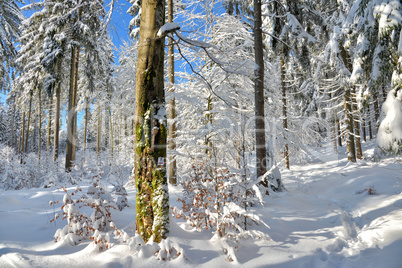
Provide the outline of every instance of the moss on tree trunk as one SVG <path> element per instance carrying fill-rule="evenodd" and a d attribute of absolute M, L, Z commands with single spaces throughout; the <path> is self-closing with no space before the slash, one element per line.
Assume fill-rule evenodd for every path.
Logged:
<path fill-rule="evenodd" d="M 169 210 L 169 202 L 166 173 L 166 143 L 167 137 L 165 112 L 164 78 L 163 72 L 164 64 L 164 38 L 159 38 L 155 35 L 164 22 L 164 0 L 143 0 L 142 9 L 137 68 L 136 81 L 135 142 L 135 180 L 137 191 L 136 207 L 137 211 L 136 219 L 137 231 L 146 242 L 153 236 L 153 241 L 159 242 L 167 236 L 169 228 L 168 214 Z"/>

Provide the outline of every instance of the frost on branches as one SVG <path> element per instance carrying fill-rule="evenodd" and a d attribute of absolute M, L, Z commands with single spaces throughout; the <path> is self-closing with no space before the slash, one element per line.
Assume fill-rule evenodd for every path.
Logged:
<path fill-rule="evenodd" d="M 377 144 L 375 154 L 377 158 L 384 154 L 390 154 L 394 155 L 402 153 L 402 90 L 398 85 L 388 93 L 387 98 L 382 107 L 382 120 L 378 131 L 377 140 Z"/>

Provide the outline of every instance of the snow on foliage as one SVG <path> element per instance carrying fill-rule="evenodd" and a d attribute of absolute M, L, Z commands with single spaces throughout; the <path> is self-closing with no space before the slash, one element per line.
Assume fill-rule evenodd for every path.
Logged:
<path fill-rule="evenodd" d="M 398 87 L 393 89 L 388 93 L 387 98 L 382 107 L 382 120 L 378 131 L 377 138 L 377 145 L 376 152 L 378 156 L 385 153 L 398 154 L 402 154 L 402 89 Z"/>

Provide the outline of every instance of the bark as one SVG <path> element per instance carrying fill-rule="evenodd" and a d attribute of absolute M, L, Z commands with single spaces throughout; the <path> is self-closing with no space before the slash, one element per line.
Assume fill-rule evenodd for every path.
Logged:
<path fill-rule="evenodd" d="M 101 143 L 101 123 L 102 117 L 101 106 L 99 102 L 98 104 L 98 108 L 97 115 L 98 113 L 97 124 L 97 148 L 96 146 L 97 157 L 99 158 Z"/>
<path fill-rule="evenodd" d="M 344 101 L 344 105 L 346 121 L 346 137 L 348 158 L 348 162 L 356 162 L 355 144 L 354 135 L 353 113 L 351 101 L 351 93 L 349 88 L 346 88 L 345 91 Z"/>
<path fill-rule="evenodd" d="M 362 123 L 362 136 L 365 143 L 366 141 L 366 118 L 361 119 L 363 120 Z"/>
<path fill-rule="evenodd" d="M 176 115 L 175 106 L 175 99 L 173 96 L 169 101 L 169 108 L 168 115 L 170 124 L 168 130 L 168 137 L 169 145 L 168 143 L 169 155 L 169 171 L 168 175 L 170 184 L 174 185 L 177 183 L 176 168 L 176 161 L 175 157 L 173 153 L 176 147 L 175 141 L 176 137 L 176 124 L 175 119 Z M 174 72 L 174 53 L 173 40 L 169 38 L 168 43 L 168 76 L 169 86 L 168 90 L 172 95 L 174 92 L 174 85 L 175 81 Z M 168 23 L 173 23 L 173 0 L 168 0 Z"/>
<path fill-rule="evenodd" d="M 370 106 L 368 106 L 368 125 L 369 131 L 368 129 L 369 135 L 370 140 L 374 139 L 373 138 L 372 126 L 371 113 Z"/>
<path fill-rule="evenodd" d="M 85 160 L 86 145 L 87 141 L 87 135 L 89 115 L 90 108 L 88 96 L 87 98 L 86 96 L 85 101 L 85 110 L 84 125 L 84 129 L 83 146 L 83 152 L 84 162 Z"/>
<path fill-rule="evenodd" d="M 360 137 L 360 132 L 359 113 L 357 108 L 356 97 L 355 89 L 353 86 L 352 91 L 352 95 L 353 111 L 354 127 L 355 139 L 356 151 L 356 155 L 357 159 L 362 159 L 363 157 L 361 144 Z"/>
<path fill-rule="evenodd" d="M 39 104 L 39 112 L 38 110 L 39 115 L 38 130 L 39 128 L 38 137 L 38 158 L 40 164 L 41 152 L 41 134 L 42 116 L 42 105 L 41 94 L 41 90 L 40 88 L 38 92 Z"/>
<path fill-rule="evenodd" d="M 70 78 L 70 83 L 68 105 L 67 135 L 66 156 L 65 167 L 66 171 L 70 172 L 76 157 L 76 139 L 77 117 L 76 104 L 77 94 L 78 70 L 79 52 L 79 48 L 73 47 L 71 53 Z"/>
<path fill-rule="evenodd" d="M 53 96 L 51 96 L 49 101 L 48 116 L 47 136 L 47 149 L 48 153 L 50 151 L 51 143 L 51 134 L 52 116 Z"/>
<path fill-rule="evenodd" d="M 22 128 L 20 136 L 19 147 L 19 152 L 21 153 L 21 157 L 24 151 L 24 145 L 25 129 L 25 122 L 26 116 L 25 107 L 24 105 L 22 116 L 21 125 L 22 123 Z"/>
<path fill-rule="evenodd" d="M 340 123 L 338 118 L 336 118 L 337 129 L 338 145 L 340 147 L 342 147 L 342 137 L 341 132 Z"/>
<path fill-rule="evenodd" d="M 282 97 L 282 101 L 283 105 L 282 110 L 283 114 L 283 128 L 285 132 L 284 140 L 286 141 L 287 140 L 286 136 L 287 128 L 288 130 L 287 110 L 286 90 L 285 83 L 285 76 L 284 63 L 283 56 L 282 54 L 280 62 L 281 72 L 281 77 Z M 284 152 L 285 168 L 290 169 L 288 143 L 286 142 L 284 150 Z"/>
<path fill-rule="evenodd" d="M 265 133 L 264 94 L 264 61 L 263 57 L 262 26 L 261 0 L 254 0 L 254 26 L 253 30 L 254 36 L 255 60 L 255 68 L 254 72 L 255 78 L 255 82 L 254 86 L 255 92 L 255 127 L 256 149 L 256 159 L 257 177 L 263 176 L 266 172 L 266 156 Z"/>
<path fill-rule="evenodd" d="M 29 106 L 27 124 L 26 135 L 24 148 L 24 152 L 27 153 L 28 149 L 29 133 L 30 126 L 31 120 L 32 102 L 33 92 L 32 90 L 30 91 Z"/>
<path fill-rule="evenodd" d="M 378 96 L 376 92 L 373 94 L 374 104 L 374 112 L 375 125 L 375 130 L 377 133 L 379 126 L 379 124 L 380 110 Z"/>
<path fill-rule="evenodd" d="M 56 100 L 55 107 L 54 128 L 54 156 L 53 160 L 55 161 L 58 159 L 59 151 L 59 141 L 60 121 L 60 117 L 61 97 L 61 80 L 59 77 L 58 85 L 56 89 L 56 97 L 55 95 Z M 58 72 L 60 78 L 61 76 L 61 69 L 62 65 L 60 61 L 58 64 Z"/>
<path fill-rule="evenodd" d="M 169 200 L 167 188 L 166 165 L 166 149 L 167 131 L 163 121 L 155 118 L 158 110 L 162 109 L 165 101 L 163 67 L 164 69 L 164 38 L 157 38 L 157 32 L 164 23 L 164 17 L 165 13 L 163 0 L 143 0 L 139 41 L 136 81 L 135 138 L 135 182 L 137 190 L 136 209 L 136 215 L 137 231 L 146 243 L 152 235 L 154 241 L 158 242 L 167 237 L 169 229 Z"/>

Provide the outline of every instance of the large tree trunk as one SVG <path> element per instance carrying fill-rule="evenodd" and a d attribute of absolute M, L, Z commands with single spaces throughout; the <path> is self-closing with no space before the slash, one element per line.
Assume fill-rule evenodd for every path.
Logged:
<path fill-rule="evenodd" d="M 282 108 L 283 114 L 283 127 L 285 136 L 284 137 L 285 142 L 287 139 L 286 134 L 288 129 L 287 110 L 286 90 L 285 83 L 285 76 L 284 63 L 283 56 L 282 54 L 281 56 L 280 62 L 281 74 L 281 80 L 282 94 L 283 110 Z M 290 169 L 288 144 L 286 141 L 284 149 L 284 154 L 285 168 Z M 281 54 L 283 53 L 281 49 Z"/>
<path fill-rule="evenodd" d="M 58 159 L 59 151 L 59 142 L 60 122 L 60 117 L 61 97 L 61 70 L 62 64 L 60 61 L 58 64 L 58 70 L 59 78 L 58 85 L 56 89 L 56 97 L 55 95 L 56 100 L 55 107 L 54 128 L 54 154 L 53 161 L 55 161 Z"/>
<path fill-rule="evenodd" d="M 167 237 L 169 229 L 169 202 L 166 173 L 166 144 L 167 136 L 166 121 L 155 117 L 159 110 L 164 108 L 165 97 L 164 92 L 164 38 L 157 38 L 157 32 L 164 23 L 164 17 L 165 13 L 163 0 L 142 0 L 142 8 L 136 80 L 135 140 L 136 144 L 135 151 L 135 181 L 137 190 L 136 209 L 136 215 L 137 231 L 146 242 L 152 235 L 156 243 Z"/>
<path fill-rule="evenodd" d="M 257 177 L 263 176 L 266 172 L 266 155 L 265 132 L 265 125 L 264 102 L 264 61 L 263 57 L 262 26 L 261 0 L 254 0 L 254 26 L 253 30 L 254 36 L 255 60 L 255 66 L 254 75 L 255 83 L 254 87 L 255 93 L 255 123 L 256 155 L 256 159 Z"/>
<path fill-rule="evenodd" d="M 168 174 L 170 184 L 177 184 L 176 167 L 176 161 L 175 157 L 173 153 L 176 147 L 175 141 L 176 137 L 176 124 L 175 119 L 176 115 L 175 106 L 175 99 L 173 95 L 169 102 L 169 108 L 168 115 L 170 124 L 168 130 L 169 154 L 169 176 Z M 174 53 L 173 40 L 169 38 L 168 43 L 168 71 L 169 91 L 172 95 L 174 92 L 174 85 L 175 81 L 174 72 Z M 173 0 L 168 0 L 168 22 L 171 23 L 173 22 Z"/>
<path fill-rule="evenodd" d="M 79 49 L 80 48 L 73 47 L 71 53 L 70 78 L 69 98 L 68 105 L 67 135 L 66 155 L 65 166 L 66 171 L 70 171 L 76 158 L 76 139 L 77 117 L 77 111 L 76 107 L 78 74 Z"/>

